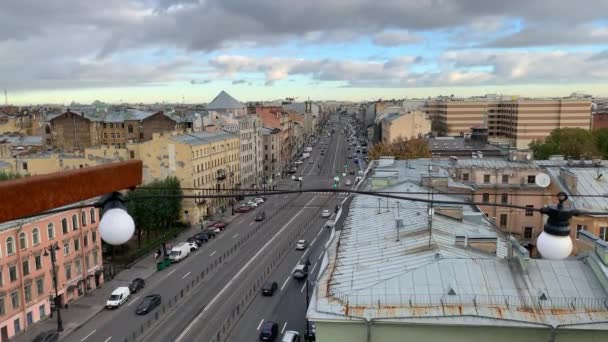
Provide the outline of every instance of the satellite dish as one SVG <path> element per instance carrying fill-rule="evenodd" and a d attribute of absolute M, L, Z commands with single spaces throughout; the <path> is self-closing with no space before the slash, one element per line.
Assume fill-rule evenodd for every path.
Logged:
<path fill-rule="evenodd" d="M 540 173 L 535 176 L 535 182 L 537 186 L 544 188 L 548 187 L 550 184 L 550 177 L 546 174 L 544 173 Z"/>

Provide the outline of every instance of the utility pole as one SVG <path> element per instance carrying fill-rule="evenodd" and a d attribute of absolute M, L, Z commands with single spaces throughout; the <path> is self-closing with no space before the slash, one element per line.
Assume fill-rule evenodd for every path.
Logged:
<path fill-rule="evenodd" d="M 61 315 L 61 311 L 58 294 L 57 284 L 56 265 L 55 267 L 56 259 L 56 251 L 60 249 L 57 243 L 53 243 L 49 247 L 45 248 L 44 256 L 49 256 L 49 253 L 51 258 L 53 283 L 55 294 L 54 302 L 54 306 L 57 312 L 57 332 L 63 332 L 63 325 Z"/>

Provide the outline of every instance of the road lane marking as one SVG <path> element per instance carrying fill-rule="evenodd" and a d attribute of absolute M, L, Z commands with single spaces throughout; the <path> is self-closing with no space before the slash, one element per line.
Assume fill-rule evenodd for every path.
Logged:
<path fill-rule="evenodd" d="M 177 269 L 173 269 L 173 270 L 169 272 L 167 276 L 169 276 L 175 272 L 176 270 Z"/>
<path fill-rule="evenodd" d="M 238 233 L 234 235 L 233 238 L 233 239 L 236 238 L 239 234 Z"/>
<path fill-rule="evenodd" d="M 323 231 L 323 229 L 320 229 L 317 235 L 317 238 Z M 323 226 L 322 228 L 324 228 Z"/>
<path fill-rule="evenodd" d="M 316 237 L 315 237 L 311 243 L 310 247 L 311 246 L 312 248 L 312 244 L 313 246 L 316 241 L 318 236 Z"/>
<path fill-rule="evenodd" d="M 127 305 L 128 306 L 129 306 L 135 302 L 141 297 L 139 296 L 135 298 L 130 301 Z"/>
<path fill-rule="evenodd" d="M 218 252 L 216 251 L 213 252 L 209 255 L 210 257 L 216 254 Z"/>
<path fill-rule="evenodd" d="M 94 330 L 87 335 L 83 338 L 82 337 L 81 342 L 86 340 L 86 339 L 92 335 L 96 332 L 96 329 Z"/>
<path fill-rule="evenodd" d="M 237 273 L 216 295 L 207 305 L 188 325 L 176 339 L 175 342 L 180 342 L 188 333 L 198 322 L 202 317 L 213 305 L 223 294 L 250 265 L 264 252 L 267 247 L 271 245 L 278 236 L 311 204 L 318 196 L 313 196 L 313 198 L 301 208 L 299 212 L 295 215 L 263 246 L 257 252 Z"/>
<path fill-rule="evenodd" d="M 304 283 L 300 291 L 302 293 L 304 290 L 306 286 L 306 283 Z"/>
<path fill-rule="evenodd" d="M 264 321 L 264 319 L 262 319 L 257 327 L 257 329 L 255 330 L 259 330 Z"/>
<path fill-rule="evenodd" d="M 323 252 L 321 252 L 318 259 L 320 261 L 321 260 L 323 256 Z"/>
<path fill-rule="evenodd" d="M 181 278 L 184 279 L 189 275 L 192 273 L 190 272 L 187 273 Z"/>
<path fill-rule="evenodd" d="M 316 264 L 314 264 L 312 269 L 310 273 L 312 274 L 314 271 L 317 265 L 317 262 L 314 263 Z"/>
<path fill-rule="evenodd" d="M 282 334 L 283 334 L 287 325 L 287 322 L 285 322 L 282 328 L 281 333 Z"/>
<path fill-rule="evenodd" d="M 288 276 L 283 284 L 280 289 L 282 291 L 288 282 L 290 278 L 290 276 Z"/>
<path fill-rule="evenodd" d="M 107 342 L 111 340 L 113 338 L 111 336 L 107 338 L 104 342 Z"/>

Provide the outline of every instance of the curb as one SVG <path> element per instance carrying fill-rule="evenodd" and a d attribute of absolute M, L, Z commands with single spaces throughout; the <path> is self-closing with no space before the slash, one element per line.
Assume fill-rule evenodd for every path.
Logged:
<path fill-rule="evenodd" d="M 106 308 L 102 306 L 99 310 L 95 311 L 91 316 L 84 321 L 80 323 L 75 327 L 72 329 L 67 329 L 62 332 L 63 337 L 67 337 L 72 333 L 75 331 L 79 330 L 80 328 L 89 322 L 105 309 Z"/>

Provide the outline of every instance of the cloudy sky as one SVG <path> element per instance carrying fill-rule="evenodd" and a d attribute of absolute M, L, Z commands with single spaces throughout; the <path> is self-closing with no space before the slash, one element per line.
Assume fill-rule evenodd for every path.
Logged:
<path fill-rule="evenodd" d="M 265 100 L 289 97 L 324 99 L 366 100 L 379 98 L 435 96 L 440 94 L 473 95 L 496 93 L 538 96 L 564 96 L 575 90 L 608 97 L 608 0 L 512 0 L 508 1 L 476 0 L 116 0 L 93 1 L 72 0 L 0 0 L 0 88 L 7 88 L 11 103 L 67 103 L 71 101 L 89 102 L 97 99 L 110 102 L 207 102 L 223 88 L 242 101 L 258 99 Z"/>

